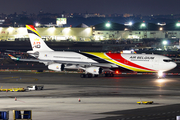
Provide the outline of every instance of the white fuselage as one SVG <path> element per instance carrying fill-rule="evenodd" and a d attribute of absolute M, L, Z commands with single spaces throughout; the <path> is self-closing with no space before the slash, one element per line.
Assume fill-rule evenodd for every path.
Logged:
<path fill-rule="evenodd" d="M 110 63 L 110 64 L 120 66 L 133 71 L 142 72 L 149 72 L 166 71 L 174 68 L 175 66 L 176 68 L 176 63 L 167 60 L 172 60 L 169 58 L 164 56 L 151 54 L 129 54 L 111 53 L 100 53 L 86 52 L 86 53 L 94 56 L 100 59 L 102 59 Z M 62 63 L 73 63 L 71 64 L 87 63 L 91 65 L 91 64 L 98 63 L 97 61 L 84 55 L 80 53 L 76 52 L 52 51 L 48 52 L 44 51 L 39 51 L 39 55 L 38 59 L 43 60 L 47 60 L 54 61 L 58 62 L 59 61 Z"/>
<path fill-rule="evenodd" d="M 176 68 L 176 63 L 175 63 L 171 61 L 167 62 L 166 60 L 172 60 L 169 58 L 164 56 L 151 54 L 122 54 L 122 57 L 126 59 L 128 61 L 130 61 L 138 65 L 142 66 L 146 68 L 152 69 L 156 71 L 160 71 L 159 70 L 163 71 L 167 71 L 173 69 L 175 66 Z"/>
<path fill-rule="evenodd" d="M 76 62 L 83 62 L 88 63 L 86 62 L 91 63 L 97 63 L 97 62 L 85 56 L 75 52 L 66 52 L 56 51 L 48 52 L 42 51 L 44 52 L 39 52 L 39 57 L 37 57 L 41 60 L 45 60 L 60 61 L 64 61 L 73 62 L 71 63 Z"/>
<path fill-rule="evenodd" d="M 111 73 L 116 69 L 121 69 L 121 68 L 133 71 L 140 72 L 153 72 L 166 71 L 172 69 L 176 67 L 176 63 L 172 62 L 170 58 L 158 55 L 148 54 L 128 54 L 112 53 L 90 52 L 71 52 L 55 51 L 48 47 L 39 34 L 33 25 L 26 25 L 27 30 L 32 48 L 32 51 L 28 51 L 29 54 L 39 59 L 37 60 L 33 60 L 38 62 L 43 63 L 46 65 L 48 65 L 48 69 L 58 71 L 62 71 L 66 68 L 82 69 L 83 70 L 87 73 L 94 74 L 92 75 L 97 75 L 101 74 L 103 69 L 111 72 Z M 32 60 L 27 60 L 21 59 L 23 61 L 30 61 Z M 81 75 L 81 77 L 85 77 L 87 75 Z M 91 77 L 91 75 L 89 76 L 87 77 Z M 113 76 L 112 74 L 110 75 Z"/>

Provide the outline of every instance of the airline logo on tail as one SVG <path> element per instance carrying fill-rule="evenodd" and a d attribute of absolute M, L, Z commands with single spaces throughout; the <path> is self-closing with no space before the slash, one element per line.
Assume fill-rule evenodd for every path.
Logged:
<path fill-rule="evenodd" d="M 42 39 L 38 32 L 36 30 L 33 25 L 26 25 L 27 31 L 29 35 L 30 40 L 33 51 L 54 51 L 48 47 Z"/>
<path fill-rule="evenodd" d="M 41 48 L 41 43 L 39 42 L 33 42 L 33 44 L 32 48 Z"/>
<path fill-rule="evenodd" d="M 35 34 L 41 38 L 41 37 L 34 27 L 33 25 L 26 25 L 26 27 L 28 31 L 28 33 L 32 33 Z"/>
<path fill-rule="evenodd" d="M 28 31 L 28 33 L 31 33 L 36 35 L 41 38 L 41 37 L 34 27 L 33 25 L 26 25 L 26 27 Z M 32 44 L 32 48 L 41 48 L 41 43 L 39 39 L 40 38 L 35 38 Z"/>

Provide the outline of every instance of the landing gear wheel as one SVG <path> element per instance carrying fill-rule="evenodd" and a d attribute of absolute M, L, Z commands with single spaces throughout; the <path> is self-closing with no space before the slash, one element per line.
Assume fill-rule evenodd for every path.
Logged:
<path fill-rule="evenodd" d="M 112 73 L 111 72 L 110 77 L 114 77 L 114 74 Z"/>
<path fill-rule="evenodd" d="M 94 77 L 98 77 L 98 75 L 94 75 Z"/>
<path fill-rule="evenodd" d="M 88 78 L 92 78 L 92 74 L 87 74 Z"/>
<path fill-rule="evenodd" d="M 105 77 L 114 77 L 114 74 L 112 73 L 105 73 Z"/>
<path fill-rule="evenodd" d="M 108 77 L 109 74 L 107 73 L 105 73 L 105 77 Z"/>
<path fill-rule="evenodd" d="M 84 74 L 80 74 L 81 79 L 82 78 L 85 78 L 87 76 Z"/>
<path fill-rule="evenodd" d="M 163 72 L 162 71 L 158 71 L 158 79 L 164 78 L 163 77 Z"/>

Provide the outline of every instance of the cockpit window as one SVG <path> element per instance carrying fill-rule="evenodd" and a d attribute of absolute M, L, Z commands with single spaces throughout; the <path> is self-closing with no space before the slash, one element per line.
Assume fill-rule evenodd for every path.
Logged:
<path fill-rule="evenodd" d="M 172 60 L 170 59 L 163 59 L 164 62 L 172 62 Z"/>

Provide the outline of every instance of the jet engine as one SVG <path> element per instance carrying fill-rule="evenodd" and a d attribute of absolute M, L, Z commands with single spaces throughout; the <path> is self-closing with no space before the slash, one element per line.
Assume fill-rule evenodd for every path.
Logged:
<path fill-rule="evenodd" d="M 102 73 L 102 68 L 98 67 L 89 67 L 84 70 L 88 73 L 89 73 L 93 74 L 98 75 Z"/>
<path fill-rule="evenodd" d="M 48 64 L 48 69 L 56 71 L 63 71 L 65 66 L 64 64 L 50 64 L 49 66 Z"/>

